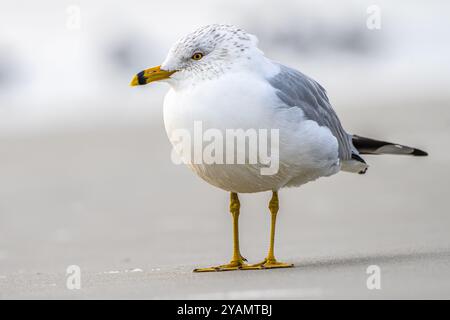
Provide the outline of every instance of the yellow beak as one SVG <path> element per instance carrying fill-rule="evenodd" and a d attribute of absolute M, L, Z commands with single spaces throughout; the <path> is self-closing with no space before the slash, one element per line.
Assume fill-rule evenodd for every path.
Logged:
<path fill-rule="evenodd" d="M 132 86 L 144 85 L 149 83 L 152 82 L 170 78 L 171 75 L 177 71 L 166 71 L 161 69 L 159 65 L 156 67 L 147 69 L 140 72 L 134 76 L 130 84 Z"/>

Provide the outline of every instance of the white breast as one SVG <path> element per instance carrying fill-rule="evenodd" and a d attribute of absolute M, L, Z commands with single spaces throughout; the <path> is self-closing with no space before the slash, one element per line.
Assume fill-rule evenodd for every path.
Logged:
<path fill-rule="evenodd" d="M 176 137 L 180 129 L 184 130 L 194 137 L 194 123 L 201 120 L 202 130 L 217 129 L 225 135 L 226 129 L 279 129 L 279 170 L 274 175 L 261 175 L 261 164 L 217 164 L 193 163 L 189 165 L 194 172 L 209 183 L 225 190 L 242 193 L 275 190 L 285 186 L 299 185 L 318 178 L 336 173 L 339 169 L 337 140 L 327 128 L 318 126 L 315 122 L 305 119 L 300 108 L 286 108 L 278 98 L 270 84 L 260 77 L 247 72 L 245 73 L 230 73 L 213 80 L 203 81 L 193 87 L 176 90 L 172 88 L 166 96 L 164 103 L 164 119 L 166 131 L 173 145 L 179 143 Z"/>

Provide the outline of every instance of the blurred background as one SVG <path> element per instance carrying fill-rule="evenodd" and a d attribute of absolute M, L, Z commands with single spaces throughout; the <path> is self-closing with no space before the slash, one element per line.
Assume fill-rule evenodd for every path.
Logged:
<path fill-rule="evenodd" d="M 239 1 L 235 0 L 95 1 L 14 1 L 2 0 L 0 15 L 0 297 L 71 297 L 64 284 L 65 268 L 70 264 L 80 265 L 91 277 L 84 294 L 88 297 L 235 297 L 228 279 L 221 275 L 221 290 L 205 281 L 193 291 L 187 287 L 199 279 L 187 272 L 195 266 L 226 262 L 231 252 L 231 225 L 227 210 L 228 195 L 199 180 L 189 170 L 170 161 L 171 148 L 163 130 L 162 101 L 167 88 L 163 84 L 134 88 L 127 86 L 135 72 L 161 63 L 171 45 L 180 37 L 202 25 L 214 23 L 236 24 L 259 38 L 260 48 L 271 58 L 298 69 L 321 82 L 348 132 L 420 147 L 431 153 L 429 158 L 367 157 L 371 167 L 366 176 L 342 174 L 283 193 L 278 236 L 279 255 L 301 265 L 292 274 L 280 273 L 264 278 L 259 274 L 249 276 L 242 290 L 258 290 L 278 282 L 280 291 L 294 285 L 296 290 L 278 292 L 278 297 L 372 297 L 375 293 L 365 290 L 365 262 L 384 261 L 391 277 L 381 296 L 450 297 L 449 283 L 450 222 L 447 196 L 449 188 L 450 82 L 449 2 L 445 1 Z M 270 194 L 242 196 L 242 246 L 251 261 L 263 258 L 268 240 L 269 218 L 266 208 Z M 143 278 L 132 278 L 124 271 L 138 268 L 151 284 L 152 290 L 142 284 Z M 369 28 L 367 22 L 379 8 L 380 28 Z M 120 270 L 120 280 L 99 276 Z M 330 279 L 322 284 L 324 270 Z M 315 290 L 298 291 L 302 285 Z M 301 273 L 302 262 L 309 272 Z"/>

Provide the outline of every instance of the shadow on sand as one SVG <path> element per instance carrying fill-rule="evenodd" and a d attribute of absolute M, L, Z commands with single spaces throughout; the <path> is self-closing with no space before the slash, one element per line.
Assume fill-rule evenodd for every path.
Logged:
<path fill-rule="evenodd" d="M 377 264 L 386 263 L 399 263 L 412 262 L 422 260 L 429 260 L 431 261 L 443 259 L 450 259 L 450 249 L 439 250 L 424 252 L 405 252 L 389 253 L 369 255 L 358 255 L 346 257 L 326 258 L 320 258 L 308 260 L 303 260 L 300 262 L 294 262 L 295 267 L 304 269 L 307 268 L 332 268 L 345 267 L 359 265 Z"/>

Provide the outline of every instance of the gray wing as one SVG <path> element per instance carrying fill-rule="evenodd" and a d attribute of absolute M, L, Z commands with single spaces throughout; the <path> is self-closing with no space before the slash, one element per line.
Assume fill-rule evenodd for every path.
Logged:
<path fill-rule="evenodd" d="M 272 78 L 268 79 L 269 83 L 277 90 L 277 94 L 281 101 L 289 107 L 300 107 L 304 113 L 306 118 L 315 121 L 321 126 L 327 126 L 338 141 L 339 147 L 339 158 L 342 160 L 348 160 L 352 158 L 352 150 L 351 137 L 346 133 L 341 124 L 329 101 L 325 90 L 322 86 L 312 79 L 298 71 L 279 64 L 281 72 Z"/>

